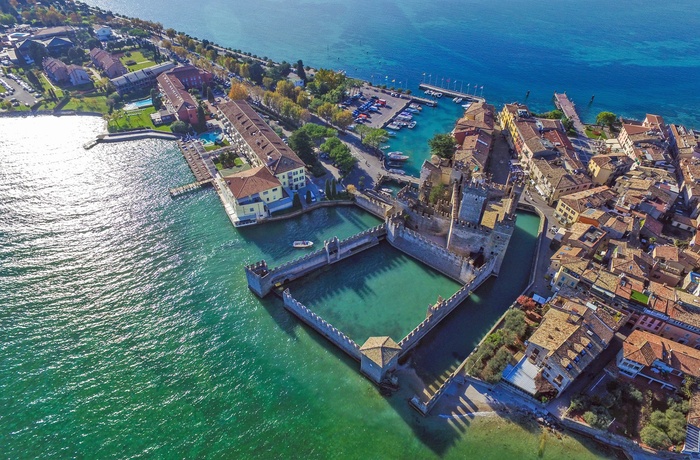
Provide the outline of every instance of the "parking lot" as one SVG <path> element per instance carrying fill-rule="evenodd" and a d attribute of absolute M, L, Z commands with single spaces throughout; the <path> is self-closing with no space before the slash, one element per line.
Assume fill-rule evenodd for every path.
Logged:
<path fill-rule="evenodd" d="M 34 105 L 37 101 L 34 90 L 23 80 L 13 74 L 8 74 L 4 75 L 0 74 L 0 84 L 4 87 L 6 91 L 0 95 L 4 100 L 13 101 L 13 105 L 17 106 L 21 105 L 30 106 Z"/>
<path fill-rule="evenodd" d="M 390 91 L 384 92 L 382 90 L 367 86 L 363 86 L 362 91 L 364 99 L 357 99 L 348 104 L 347 110 L 353 111 L 369 100 L 373 96 L 386 101 L 386 107 L 377 108 L 379 111 L 369 111 L 365 112 L 368 117 L 363 123 L 368 126 L 374 128 L 381 128 L 408 105 L 410 100 L 408 96 L 401 96 L 396 93 L 398 96 L 392 96 Z"/>

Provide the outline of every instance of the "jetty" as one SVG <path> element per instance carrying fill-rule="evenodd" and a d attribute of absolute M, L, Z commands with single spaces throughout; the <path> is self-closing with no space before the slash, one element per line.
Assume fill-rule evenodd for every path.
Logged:
<path fill-rule="evenodd" d="M 447 88 L 445 88 L 438 86 L 424 83 L 420 83 L 418 87 L 422 90 L 428 90 L 441 93 L 445 96 L 455 98 L 461 98 L 465 101 L 478 102 L 485 102 L 485 98 L 474 95 L 473 94 L 465 93 Z"/>
<path fill-rule="evenodd" d="M 565 93 L 554 93 L 554 100 L 556 107 L 560 109 L 568 119 L 572 121 L 575 129 L 580 135 L 585 135 L 585 127 L 581 121 L 577 113 L 575 108 L 575 104 L 571 101 Z"/>
<path fill-rule="evenodd" d="M 189 141 L 179 141 L 178 144 L 182 153 L 194 175 L 195 175 L 196 183 L 210 181 L 213 177 L 211 173 L 204 163 L 203 156 L 205 150 L 202 144 L 199 140 L 191 140 Z"/>
<path fill-rule="evenodd" d="M 169 193 L 173 198 L 192 191 L 197 190 L 205 186 L 213 184 L 213 178 L 204 181 L 200 181 L 169 189 Z"/>

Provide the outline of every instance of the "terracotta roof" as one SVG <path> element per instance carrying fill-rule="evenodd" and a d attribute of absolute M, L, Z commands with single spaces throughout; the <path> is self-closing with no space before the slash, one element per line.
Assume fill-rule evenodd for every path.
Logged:
<path fill-rule="evenodd" d="M 381 367 L 383 367 L 388 363 L 401 351 L 401 347 L 393 340 L 387 336 L 380 337 L 371 337 L 360 347 L 360 351 L 372 361 Z"/>
<path fill-rule="evenodd" d="M 678 247 L 671 245 L 661 245 L 659 246 L 655 246 L 653 250 L 652 255 L 655 259 L 662 259 L 666 261 L 679 261 L 679 251 Z"/>
<path fill-rule="evenodd" d="M 262 163 L 267 165 L 270 170 L 276 175 L 304 167 L 305 165 L 299 157 L 279 137 L 245 101 L 229 101 L 219 105 L 219 109 L 245 141 Z"/>
<path fill-rule="evenodd" d="M 687 346 L 645 331 L 635 330 L 627 338 L 623 343 L 623 355 L 625 358 L 650 367 L 657 360 L 658 360 L 675 369 L 695 377 L 700 377 L 700 351 Z"/>
<path fill-rule="evenodd" d="M 240 199 L 257 194 L 270 189 L 281 186 L 279 180 L 268 171 L 263 165 L 259 167 L 247 170 L 226 178 L 229 188 L 236 199 Z"/>
<path fill-rule="evenodd" d="M 594 188 L 569 194 L 566 195 L 559 199 L 576 212 L 580 213 L 589 208 L 599 208 L 616 197 L 616 193 L 611 190 L 608 186 L 600 186 Z"/>

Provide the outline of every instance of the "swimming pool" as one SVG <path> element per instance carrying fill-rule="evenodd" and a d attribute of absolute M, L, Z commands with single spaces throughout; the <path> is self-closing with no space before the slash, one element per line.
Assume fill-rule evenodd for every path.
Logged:
<path fill-rule="evenodd" d="M 213 144 L 221 140 L 222 136 L 220 129 L 219 130 L 213 131 L 206 132 L 200 135 L 199 138 L 204 142 L 202 143 L 206 145 L 210 144 Z"/>
<path fill-rule="evenodd" d="M 147 98 L 149 99 L 145 99 L 132 102 L 125 104 L 124 109 L 125 110 L 134 110 L 139 109 L 153 105 L 152 102 L 152 98 Z"/>

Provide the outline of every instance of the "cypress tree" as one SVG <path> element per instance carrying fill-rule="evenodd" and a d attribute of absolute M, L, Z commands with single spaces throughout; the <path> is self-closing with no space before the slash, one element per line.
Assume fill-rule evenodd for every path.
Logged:
<path fill-rule="evenodd" d="M 331 189 L 332 199 L 335 199 L 337 196 L 337 183 L 335 178 L 334 177 L 331 181 Z"/>
<path fill-rule="evenodd" d="M 326 197 L 328 200 L 332 199 L 331 193 L 330 182 L 328 179 L 325 182 L 325 191 Z"/>

